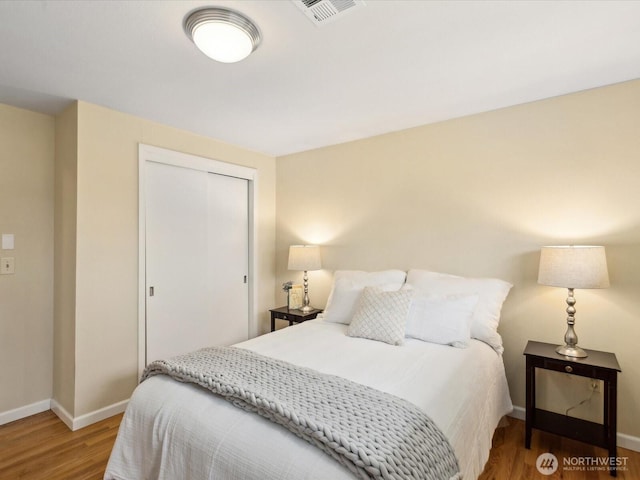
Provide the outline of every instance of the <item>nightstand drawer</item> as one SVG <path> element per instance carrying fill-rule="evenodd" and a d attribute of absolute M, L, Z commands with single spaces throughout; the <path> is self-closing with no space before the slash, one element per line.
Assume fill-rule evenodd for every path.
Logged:
<path fill-rule="evenodd" d="M 569 362 L 560 360 L 544 359 L 541 368 L 566 373 L 593 378 L 599 378 L 602 376 L 598 374 L 598 369 L 588 365 L 584 365 L 574 362 Z"/>

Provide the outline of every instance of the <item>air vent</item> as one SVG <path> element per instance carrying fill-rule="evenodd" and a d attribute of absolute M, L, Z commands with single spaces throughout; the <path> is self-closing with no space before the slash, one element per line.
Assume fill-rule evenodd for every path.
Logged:
<path fill-rule="evenodd" d="M 365 6 L 364 0 L 292 0 L 305 14 L 313 23 L 319 26 L 332 22 L 349 12 Z"/>

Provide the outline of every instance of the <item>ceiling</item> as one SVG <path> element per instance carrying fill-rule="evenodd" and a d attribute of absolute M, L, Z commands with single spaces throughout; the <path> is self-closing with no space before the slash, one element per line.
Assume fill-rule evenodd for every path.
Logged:
<path fill-rule="evenodd" d="M 318 28 L 291 0 L 223 1 L 1 1 L 0 7 L 0 102 L 54 115 L 76 98 L 268 154 L 278 156 L 619 82 L 640 78 L 640 1 L 432 1 L 366 0 L 366 5 Z M 235 64 L 219 64 L 202 55 L 186 36 L 181 25 L 186 14 L 199 6 L 226 6 L 242 12 L 256 23 L 264 40 L 250 58 Z"/>

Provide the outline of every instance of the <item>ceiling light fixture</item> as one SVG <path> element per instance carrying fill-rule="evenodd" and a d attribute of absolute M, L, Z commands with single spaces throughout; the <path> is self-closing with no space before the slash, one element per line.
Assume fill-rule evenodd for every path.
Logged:
<path fill-rule="evenodd" d="M 260 34 L 254 23 L 242 14 L 228 9 L 216 7 L 207 7 L 193 12 L 185 18 L 184 27 L 186 34 L 203 53 L 214 60 L 224 63 L 235 63 L 247 57 L 257 48 L 261 40 Z"/>

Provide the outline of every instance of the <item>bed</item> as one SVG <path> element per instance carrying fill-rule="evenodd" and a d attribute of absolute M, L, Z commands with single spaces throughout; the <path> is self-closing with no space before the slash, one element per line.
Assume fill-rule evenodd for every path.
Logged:
<path fill-rule="evenodd" d="M 476 338 L 469 338 L 464 349 L 414 338 L 404 338 L 401 346 L 350 335 L 352 325 L 334 321 L 330 306 L 354 306 L 336 297 L 336 280 L 325 316 L 240 343 L 236 347 L 343 378 L 407 400 L 429 415 L 453 447 L 463 478 L 474 479 L 482 472 L 490 451 L 493 433 L 501 418 L 512 410 L 500 349 Z M 165 480 L 214 479 L 273 480 L 300 479 L 354 479 L 354 474 L 319 449 L 265 418 L 238 408 L 227 401 L 196 385 L 178 382 L 164 375 L 156 375 L 142 382 L 133 394 L 124 417 L 105 474 L 105 480 L 160 479 Z M 349 298 L 357 297 L 351 288 Z"/>

